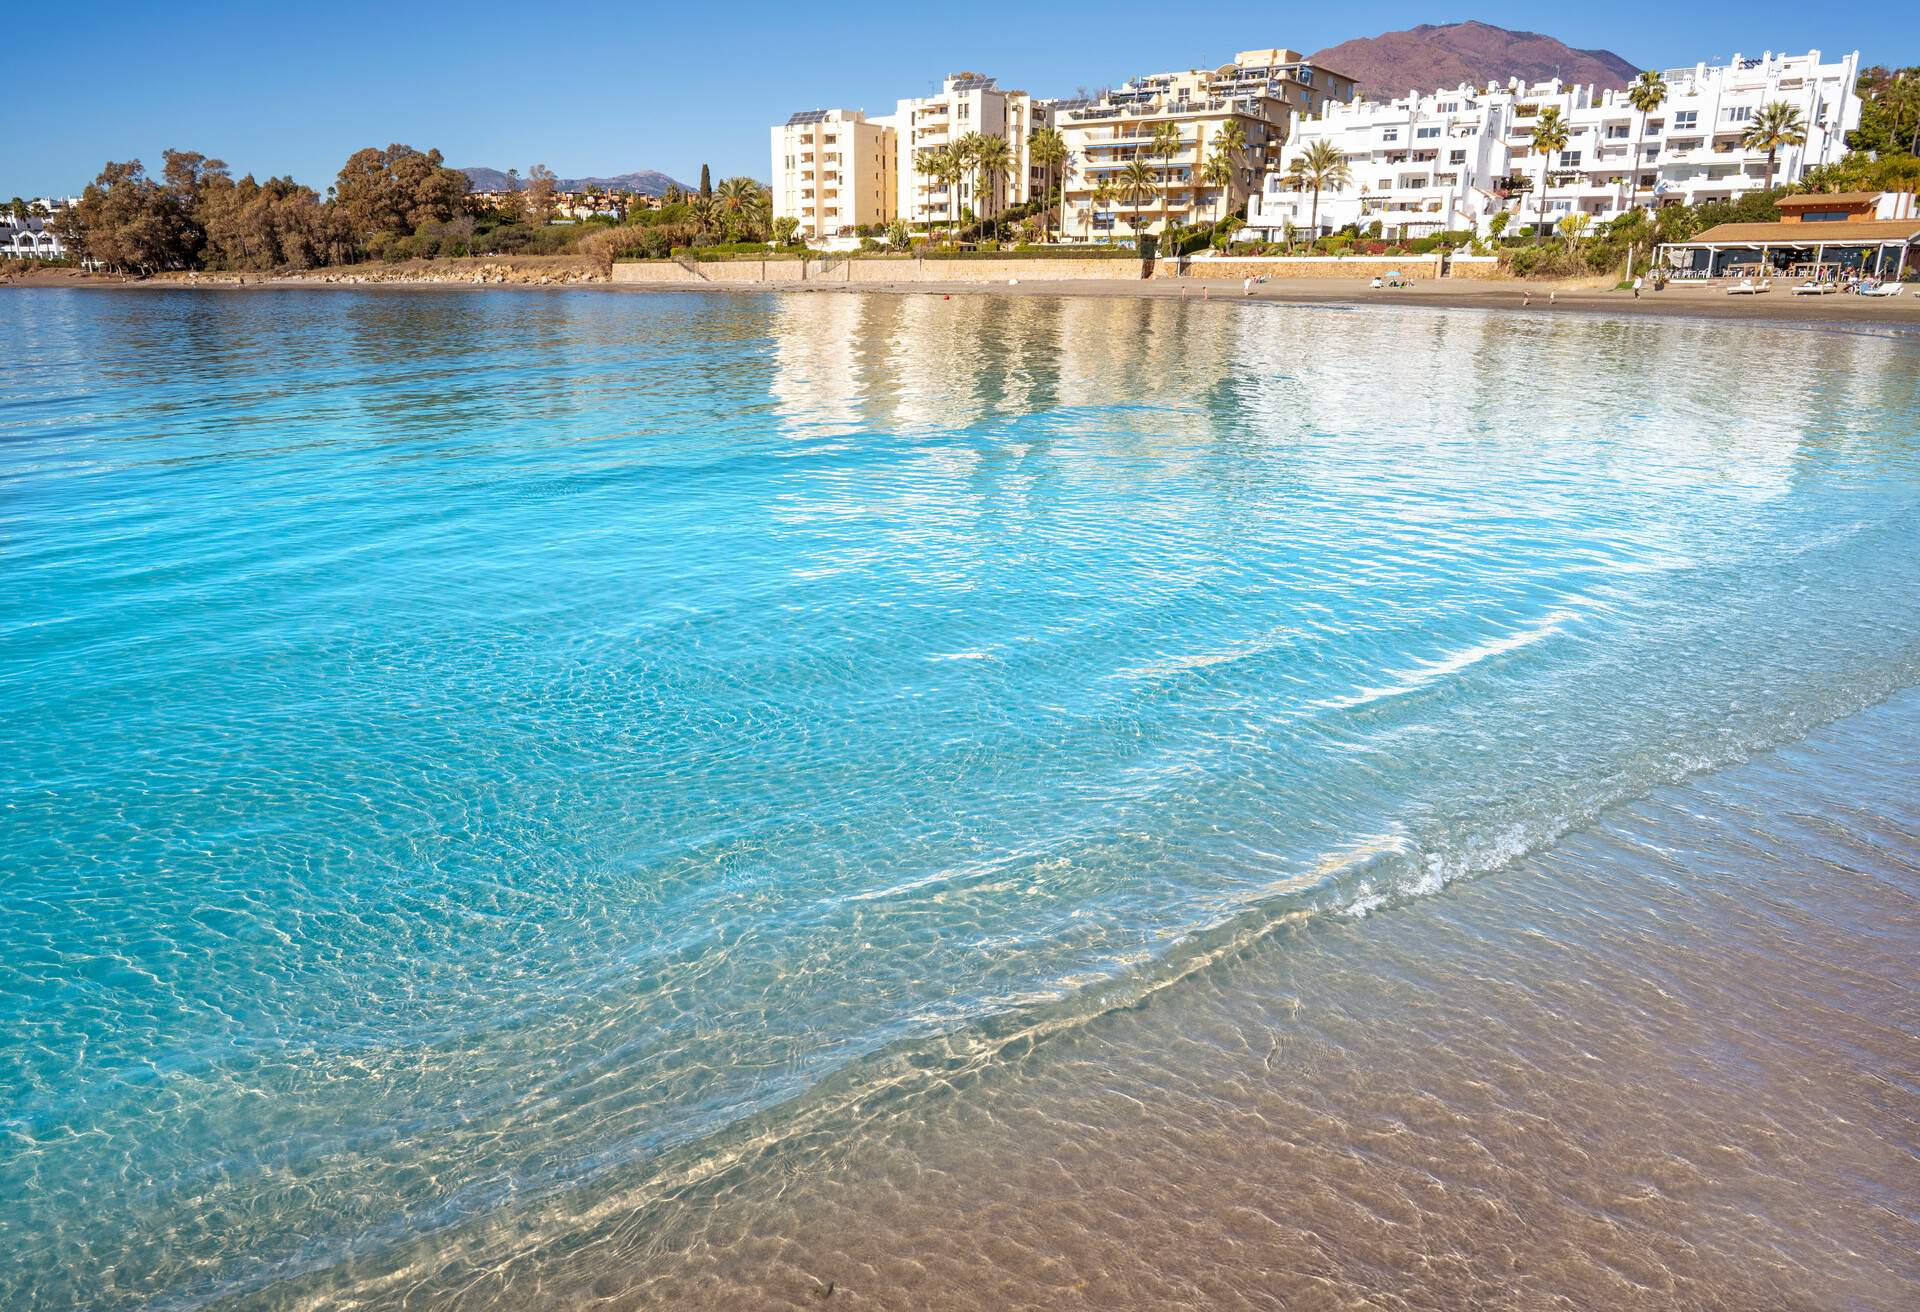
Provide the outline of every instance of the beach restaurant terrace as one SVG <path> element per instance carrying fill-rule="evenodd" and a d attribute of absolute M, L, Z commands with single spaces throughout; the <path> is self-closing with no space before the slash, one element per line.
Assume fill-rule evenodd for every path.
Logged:
<path fill-rule="evenodd" d="M 1663 262 L 1675 276 L 1701 278 L 1780 274 L 1791 277 L 1834 278 L 1850 273 L 1898 281 L 1909 271 L 1920 271 L 1920 218 L 1843 222 L 1730 223 L 1718 225 L 1688 241 L 1664 244 L 1656 253 L 1656 262 Z"/>

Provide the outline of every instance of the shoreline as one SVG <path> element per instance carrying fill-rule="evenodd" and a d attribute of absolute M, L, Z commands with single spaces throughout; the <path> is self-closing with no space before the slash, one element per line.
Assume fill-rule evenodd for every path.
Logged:
<path fill-rule="evenodd" d="M 1629 317 L 1686 318 L 1806 324 L 1824 327 L 1883 325 L 1920 327 L 1920 298 L 1912 290 L 1884 300 L 1848 295 L 1797 297 L 1786 291 L 1734 298 L 1718 287 L 1673 286 L 1635 298 L 1628 291 L 1501 280 L 1416 281 L 1402 290 L 1372 290 L 1361 280 L 1304 278 L 1269 281 L 1246 291 L 1238 283 L 1215 279 L 1126 279 L 1022 280 L 1016 283 L 961 281 L 847 283 L 610 281 L 565 264 L 497 272 L 423 271 L 416 274 L 232 275 L 130 279 L 47 270 L 0 282 L 0 288 L 112 291 L 256 292 L 269 290 L 378 291 L 489 291 L 736 294 L 857 294 L 962 296 L 1118 298 L 1202 303 L 1253 303 L 1292 306 L 1464 309 L 1535 313 L 1607 313 Z"/>
<path fill-rule="evenodd" d="M 1912 937 L 1904 848 L 1917 817 L 1899 787 L 1920 753 L 1911 725 L 1920 691 L 1909 687 L 1745 759 L 1656 787 L 1504 866 L 1378 909 L 1284 920 L 1153 995 L 1027 1037 L 909 1097 L 843 1104 L 790 1138 L 764 1136 L 662 1194 L 610 1183 L 533 1251 L 518 1252 L 496 1293 L 524 1308 L 569 1307 L 600 1298 L 631 1309 L 809 1308 L 830 1288 L 880 1306 L 976 1312 L 1031 1306 L 1149 1312 L 1204 1293 L 1208 1307 L 1587 1306 L 1642 1310 L 1810 1306 L 1837 1292 L 1845 1306 L 1891 1312 L 1917 1268 L 1880 1198 L 1898 1195 L 1899 1114 L 1880 1097 L 1902 1054 L 1900 1025 L 1860 997 L 1862 977 L 1892 974 Z M 433 1235 L 394 1256 L 432 1303 L 476 1279 L 475 1251 Z M 294 1283 L 301 1297 L 366 1299 L 371 1284 Z M 1725 864 L 1729 833 L 1752 855 L 1714 881 L 1677 877 Z M 1816 836 L 1844 816 L 1855 836 L 1843 853 Z M 1809 866 L 1830 897 L 1804 900 Z M 1785 798 L 1804 810 L 1776 820 Z"/>

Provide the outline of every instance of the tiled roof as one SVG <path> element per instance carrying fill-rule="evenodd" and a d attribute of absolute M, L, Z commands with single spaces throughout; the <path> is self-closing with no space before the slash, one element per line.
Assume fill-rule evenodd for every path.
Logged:
<path fill-rule="evenodd" d="M 1879 193 L 1869 192 L 1840 192 L 1828 194 L 1810 194 L 1786 197 L 1775 202 L 1778 208 L 1818 208 L 1824 206 L 1866 204 L 1878 202 Z"/>
<path fill-rule="evenodd" d="M 1791 223 L 1732 223 L 1718 225 L 1678 245 L 1774 244 L 1803 246 L 1857 244 L 1910 240 L 1920 241 L 1920 218 L 1886 221 Z"/>

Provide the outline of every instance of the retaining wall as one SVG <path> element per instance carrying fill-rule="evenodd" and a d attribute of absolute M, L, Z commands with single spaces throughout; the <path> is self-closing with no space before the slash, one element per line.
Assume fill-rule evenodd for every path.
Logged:
<path fill-rule="evenodd" d="M 1240 256 L 1190 259 L 1184 271 L 1177 271 L 1172 260 L 1159 262 L 1155 277 L 1241 281 L 1251 276 L 1273 279 L 1370 279 L 1396 270 L 1407 280 L 1426 280 L 1438 277 L 1440 257 L 1430 256 L 1370 257 L 1303 256 L 1289 257 Z"/>
<path fill-rule="evenodd" d="M 1003 283 L 1015 278 L 1022 281 L 1139 280 L 1141 267 L 1136 259 L 1054 258 L 914 259 L 865 256 L 825 266 L 818 260 L 779 259 L 699 262 L 692 271 L 674 261 L 636 261 L 615 263 L 611 280 L 616 283 L 695 285 L 705 284 L 824 285 L 907 283 Z"/>
<path fill-rule="evenodd" d="M 673 261 L 633 261 L 614 264 L 611 281 L 630 284 L 816 286 L 921 283 L 982 283 L 1080 281 L 1139 281 L 1140 263 L 1132 259 L 1023 257 L 1018 255 L 973 259 L 927 259 L 866 256 L 825 266 L 821 261 L 778 258 L 701 262 L 692 270 Z M 1156 280 L 1213 280 L 1239 282 L 1248 278 L 1369 280 L 1396 270 L 1407 280 L 1433 280 L 1441 274 L 1441 256 L 1336 257 L 1328 256 L 1199 258 L 1188 260 L 1183 268 L 1174 260 L 1158 260 L 1153 275 Z M 1501 277 L 1494 258 L 1460 256 L 1451 261 L 1451 277 L 1482 278 Z"/>
<path fill-rule="evenodd" d="M 1448 278 L 1478 280 L 1501 279 L 1509 277 L 1501 271 L 1498 258 L 1493 256 L 1454 255 L 1449 262 Z"/>

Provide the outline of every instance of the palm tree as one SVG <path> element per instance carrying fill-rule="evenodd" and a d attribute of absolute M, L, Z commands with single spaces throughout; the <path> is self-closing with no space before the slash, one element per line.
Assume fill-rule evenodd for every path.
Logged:
<path fill-rule="evenodd" d="M 1564 149 L 1570 137 L 1569 129 L 1557 106 L 1548 106 L 1540 112 L 1532 135 L 1532 147 L 1540 152 L 1542 158 L 1539 218 L 1535 233 L 1536 245 L 1544 238 L 1548 183 L 1548 168 L 1553 153 Z"/>
<path fill-rule="evenodd" d="M 1116 192 L 1111 180 L 1104 175 L 1096 180 L 1090 199 L 1086 228 L 1086 239 L 1091 245 L 1091 223 L 1094 212 L 1104 207 L 1111 207 L 1116 198 Z"/>
<path fill-rule="evenodd" d="M 695 224 L 696 232 L 703 235 L 713 230 L 719 219 L 720 212 L 718 200 L 711 196 L 696 196 L 690 204 L 691 216 Z"/>
<path fill-rule="evenodd" d="M 1785 147 L 1804 145 L 1807 141 L 1806 124 L 1799 111 L 1788 102 L 1776 101 L 1762 106 L 1753 118 L 1742 139 L 1742 145 L 1748 149 L 1764 150 L 1768 158 L 1764 190 L 1771 191 L 1778 151 Z"/>
<path fill-rule="evenodd" d="M 1298 189 L 1312 190 L 1313 198 L 1311 210 L 1309 240 L 1318 240 L 1317 208 L 1321 192 L 1325 187 L 1338 191 L 1351 184 L 1352 175 L 1345 156 L 1329 140 L 1321 139 L 1315 141 L 1292 160 L 1287 169 L 1287 179 Z"/>
<path fill-rule="evenodd" d="M 1236 120 L 1228 120 L 1214 135 L 1210 161 L 1203 172 L 1202 182 L 1223 187 L 1222 208 L 1231 200 L 1232 183 L 1237 177 L 1246 141 L 1244 131 Z M 1224 164 L 1225 178 L 1221 177 L 1216 164 Z M 1216 215 L 1216 224 L 1225 218 L 1224 212 Z"/>
<path fill-rule="evenodd" d="M 980 148 L 985 138 L 979 132 L 969 132 L 962 136 L 948 147 L 959 164 L 960 180 L 972 183 L 973 215 L 976 221 L 983 216 L 984 210 L 979 194 L 978 160 Z"/>
<path fill-rule="evenodd" d="M 1137 156 L 1121 170 L 1116 180 L 1116 193 L 1119 200 L 1130 207 L 1129 224 L 1138 245 L 1139 211 L 1142 206 L 1158 198 L 1162 191 L 1158 172 L 1143 158 Z"/>
<path fill-rule="evenodd" d="M 754 179 L 744 176 L 733 176 L 725 179 L 715 187 L 712 198 L 717 211 L 729 232 L 751 229 L 765 195 L 764 189 Z"/>
<path fill-rule="evenodd" d="M 1647 116 L 1664 104 L 1667 94 L 1667 85 L 1657 71 L 1647 70 L 1628 88 L 1627 97 L 1629 102 L 1641 115 L 1628 177 L 1627 202 L 1631 203 L 1637 196 L 1638 180 Z"/>
<path fill-rule="evenodd" d="M 964 173 L 964 167 L 952 144 L 921 149 L 917 157 L 917 170 L 947 190 L 950 228 L 950 236 L 957 236 L 958 195 L 957 186 Z"/>
<path fill-rule="evenodd" d="M 981 202 L 983 210 L 990 202 L 993 213 L 995 238 L 999 236 L 998 218 L 1002 208 L 998 202 L 997 181 L 1011 178 L 1016 159 L 1007 140 L 999 136 L 982 135 L 976 143 L 974 153 L 975 167 L 984 184 L 985 201 Z M 982 194 L 976 190 L 976 198 Z"/>
<path fill-rule="evenodd" d="M 1182 152 L 1184 143 L 1178 126 L 1170 121 L 1156 125 L 1151 134 L 1146 151 L 1148 156 L 1161 162 L 1163 166 L 1170 165 L 1172 160 Z M 1172 188 L 1169 168 L 1169 175 L 1161 190 L 1161 227 L 1163 234 L 1169 229 L 1167 208 Z"/>
<path fill-rule="evenodd" d="M 1231 184 L 1236 174 L 1235 165 L 1227 154 L 1217 145 L 1199 172 L 1199 179 L 1204 185 L 1221 188 L 1223 201 L 1230 193 Z M 1217 210 L 1215 223 L 1217 227 L 1223 216 Z"/>
<path fill-rule="evenodd" d="M 1061 168 L 1061 224 L 1064 225 L 1064 168 L 1068 154 L 1064 137 L 1056 128 L 1044 126 L 1034 130 L 1029 139 L 1028 148 L 1031 160 L 1043 168 L 1046 181 L 1042 199 L 1044 211 L 1050 220 L 1053 213 L 1052 192 L 1056 168 Z"/>

